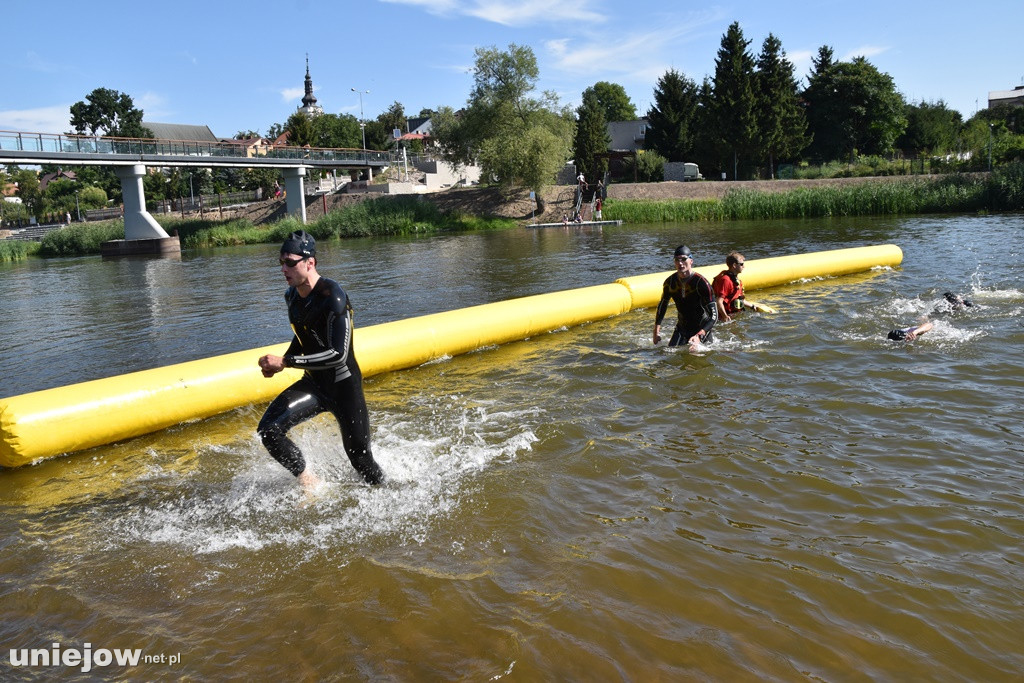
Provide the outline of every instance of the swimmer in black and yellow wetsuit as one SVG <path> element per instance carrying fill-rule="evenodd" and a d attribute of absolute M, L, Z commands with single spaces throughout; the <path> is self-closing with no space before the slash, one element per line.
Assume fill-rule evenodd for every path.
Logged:
<path fill-rule="evenodd" d="M 678 314 L 677 324 L 668 346 L 676 346 L 686 342 L 692 349 L 699 341 L 707 344 L 713 341 L 712 329 L 717 321 L 717 310 L 712 286 L 704 276 L 692 270 L 692 255 L 688 247 L 680 245 L 674 252 L 676 272 L 667 278 L 663 285 L 663 292 L 657 310 L 653 336 L 653 344 L 659 344 L 661 337 L 661 324 L 667 312 L 669 300 L 674 301 Z"/>
<path fill-rule="evenodd" d="M 286 389 L 271 403 L 259 424 L 257 431 L 270 454 L 292 473 L 306 490 L 317 487 L 321 481 L 307 466 L 301 451 L 285 434 L 294 426 L 322 412 L 331 411 L 339 426 L 345 450 L 353 466 L 368 484 L 380 484 L 384 475 L 371 453 L 369 418 L 362 385 L 362 376 L 352 348 L 352 311 L 347 295 L 337 282 L 320 276 L 316 270 L 315 239 L 304 231 L 290 233 L 280 252 L 281 269 L 289 286 L 285 296 L 294 337 L 284 356 L 266 355 L 258 360 L 264 376 L 271 377 L 286 368 L 299 368 L 305 371 L 303 377 Z"/>

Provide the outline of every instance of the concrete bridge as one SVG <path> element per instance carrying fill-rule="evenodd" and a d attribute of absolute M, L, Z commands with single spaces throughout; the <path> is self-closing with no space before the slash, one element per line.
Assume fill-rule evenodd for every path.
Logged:
<path fill-rule="evenodd" d="M 366 171 L 372 177 L 373 172 L 401 162 L 403 156 L 390 152 L 369 150 L 275 146 L 260 148 L 241 141 L 225 142 L 201 142 L 0 131 L 0 164 L 58 164 L 64 166 L 96 165 L 113 167 L 121 182 L 124 207 L 125 241 L 170 239 L 168 235 L 146 209 L 143 184 L 147 166 L 166 167 L 173 166 L 207 168 L 217 167 L 280 168 L 285 181 L 287 212 L 305 222 L 304 177 L 308 168 Z"/>

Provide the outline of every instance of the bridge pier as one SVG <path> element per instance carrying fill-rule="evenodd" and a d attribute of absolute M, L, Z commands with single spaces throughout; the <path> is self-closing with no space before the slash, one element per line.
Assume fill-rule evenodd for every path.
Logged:
<path fill-rule="evenodd" d="M 305 167 L 301 166 L 296 168 L 286 168 L 282 169 L 282 174 L 285 182 L 286 198 L 286 210 L 287 214 L 300 219 L 304 225 L 306 222 L 306 214 L 304 184 Z"/>
<path fill-rule="evenodd" d="M 147 211 L 144 198 L 143 179 L 146 174 L 146 167 L 142 164 L 115 167 L 115 172 L 121 182 L 124 208 L 125 240 L 165 238 L 169 237 L 156 220 Z"/>
<path fill-rule="evenodd" d="M 101 256 L 117 256 L 151 254 L 180 254 L 180 245 L 178 236 L 171 237 L 147 211 L 144 198 L 143 179 L 146 174 L 146 167 L 142 164 L 115 167 L 115 172 L 121 182 L 124 211 L 125 239 L 109 241 L 101 244 Z"/>

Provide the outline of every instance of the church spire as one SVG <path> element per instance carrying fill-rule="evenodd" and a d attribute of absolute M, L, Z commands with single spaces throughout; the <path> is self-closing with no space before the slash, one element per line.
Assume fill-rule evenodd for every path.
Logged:
<path fill-rule="evenodd" d="M 323 109 L 317 104 L 317 100 L 313 93 L 313 86 L 309 68 L 308 52 L 306 58 L 306 72 L 304 86 L 305 93 L 302 99 L 302 105 L 298 110 L 308 115 L 307 116 L 312 117 L 323 113 Z"/>

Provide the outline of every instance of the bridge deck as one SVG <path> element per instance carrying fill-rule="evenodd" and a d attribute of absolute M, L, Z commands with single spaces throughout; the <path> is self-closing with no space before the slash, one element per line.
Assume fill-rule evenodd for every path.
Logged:
<path fill-rule="evenodd" d="M 303 166 L 325 168 L 361 168 L 390 166 L 402 161 L 402 156 L 391 152 L 372 150 L 278 146 L 255 148 L 242 142 L 206 142 L 161 140 L 0 131 L 0 164 L 41 164 L 52 163 L 81 165 L 127 166 L 131 165 L 221 167 L 231 166 L 250 167 L 292 168 Z"/>

